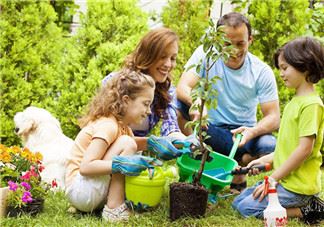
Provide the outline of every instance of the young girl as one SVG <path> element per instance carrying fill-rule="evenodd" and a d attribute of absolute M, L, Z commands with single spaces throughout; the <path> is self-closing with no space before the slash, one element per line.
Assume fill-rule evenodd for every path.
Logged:
<path fill-rule="evenodd" d="M 152 159 L 137 155 L 132 155 L 137 152 L 137 147 L 131 130 L 128 124 L 141 123 L 151 112 L 150 106 L 154 98 L 155 81 L 149 76 L 142 73 L 126 70 L 119 72 L 119 77 L 114 77 L 99 91 L 90 104 L 88 112 L 84 117 L 80 119 L 80 125 L 82 129 L 75 139 L 75 143 L 72 149 L 72 155 L 67 165 L 66 190 L 66 194 L 72 206 L 82 211 L 89 212 L 104 206 L 102 217 L 107 220 L 112 221 L 116 221 L 128 219 L 129 213 L 124 202 L 124 177 L 121 173 L 127 174 L 127 169 L 132 176 L 149 166 Z M 127 162 L 131 163 L 127 167 Z"/>
<path fill-rule="evenodd" d="M 320 168 L 322 161 L 322 155 L 320 149 L 323 142 L 324 124 L 324 109 L 322 100 L 315 92 L 314 84 L 324 78 L 324 49 L 322 44 L 313 38 L 303 37 L 289 42 L 277 51 L 275 55 L 275 66 L 280 69 L 280 75 L 287 87 L 295 90 L 296 94 L 286 106 L 283 113 L 275 152 L 262 157 L 249 163 L 248 167 L 258 164 L 267 163 L 273 163 L 274 170 L 270 177 L 278 183 L 277 188 L 278 195 L 281 205 L 287 209 L 287 215 L 290 217 L 301 217 L 308 223 L 313 223 L 324 219 L 324 203 L 316 196 L 321 190 L 321 172 Z M 232 206 L 241 213 L 244 217 L 253 216 L 262 218 L 264 209 L 267 207 L 268 202 L 264 190 L 264 185 L 260 182 L 254 186 L 243 191 L 233 202 Z"/>

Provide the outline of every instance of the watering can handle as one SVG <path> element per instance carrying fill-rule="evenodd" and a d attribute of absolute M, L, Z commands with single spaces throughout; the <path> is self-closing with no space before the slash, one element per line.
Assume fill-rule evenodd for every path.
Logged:
<path fill-rule="evenodd" d="M 229 158 L 233 159 L 236 153 L 237 149 L 242 137 L 242 134 L 238 133 L 237 135 L 236 133 L 236 138 L 234 142 L 234 143 L 229 155 Z"/>

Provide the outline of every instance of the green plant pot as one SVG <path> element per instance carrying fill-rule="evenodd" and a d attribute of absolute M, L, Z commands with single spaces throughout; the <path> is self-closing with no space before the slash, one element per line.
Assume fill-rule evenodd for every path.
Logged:
<path fill-rule="evenodd" d="M 25 214 L 33 216 L 35 216 L 41 212 L 43 211 L 44 205 L 44 200 L 43 198 L 40 198 L 36 199 L 32 199 L 34 200 L 30 203 L 26 204 L 26 206 L 20 207 L 22 208 L 9 206 L 7 210 L 8 212 L 7 216 L 10 217 L 18 217 Z"/>

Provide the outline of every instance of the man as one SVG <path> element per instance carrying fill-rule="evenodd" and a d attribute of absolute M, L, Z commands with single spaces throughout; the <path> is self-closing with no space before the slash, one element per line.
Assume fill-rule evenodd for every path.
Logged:
<path fill-rule="evenodd" d="M 260 60 L 255 56 L 248 52 L 248 48 L 252 41 L 251 26 L 246 17 L 239 13 L 233 12 L 225 15 L 218 21 L 217 26 L 224 25 L 224 30 L 235 50 L 233 55 L 225 62 L 221 59 L 216 62 L 209 72 L 209 76 L 218 76 L 222 79 L 212 86 L 219 91 L 217 108 L 208 111 L 209 124 L 206 132 L 212 137 L 205 142 L 213 147 L 214 151 L 228 155 L 233 144 L 233 138 L 238 132 L 243 134 L 235 159 L 243 166 L 247 165 L 250 161 L 260 156 L 265 155 L 274 151 L 276 139 L 270 133 L 279 128 L 280 113 L 277 89 L 275 78 L 271 68 Z M 183 73 L 177 87 L 178 109 L 178 118 L 179 124 L 185 134 L 191 131 L 183 128 L 184 124 L 189 120 L 196 120 L 199 116 L 198 112 L 189 112 L 189 108 L 192 104 L 190 93 L 199 80 L 206 72 L 197 73 L 192 67 L 190 70 Z M 201 45 L 195 51 L 185 66 L 187 68 L 194 64 L 198 64 L 200 59 L 206 58 Z M 232 192 L 238 193 L 246 187 L 245 176 L 234 177 L 231 187 L 234 191 Z M 260 104 L 263 117 L 258 123 L 256 119 L 257 105 Z M 207 114 L 206 110 L 203 114 Z"/>

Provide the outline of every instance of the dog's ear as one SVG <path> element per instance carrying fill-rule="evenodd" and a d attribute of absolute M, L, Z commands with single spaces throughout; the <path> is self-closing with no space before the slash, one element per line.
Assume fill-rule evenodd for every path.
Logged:
<path fill-rule="evenodd" d="M 17 135 L 20 136 L 26 136 L 36 129 L 37 127 L 37 122 L 33 119 L 26 119 L 24 123 L 23 121 L 23 124 L 18 127 L 20 128 L 16 128 L 17 132 Z"/>
<path fill-rule="evenodd" d="M 31 127 L 30 126 L 30 131 L 32 131 L 36 129 L 37 127 L 37 121 L 36 123 L 35 119 L 29 119 L 29 123 Z"/>

